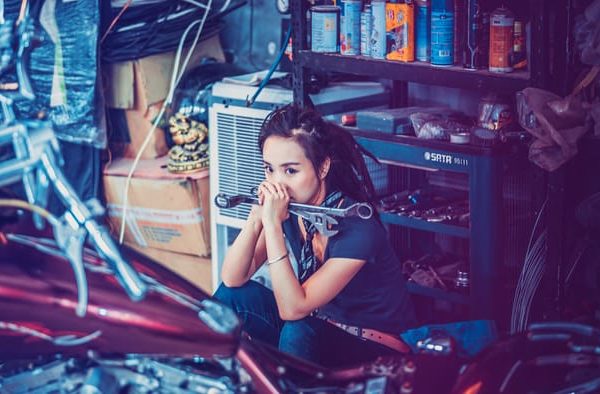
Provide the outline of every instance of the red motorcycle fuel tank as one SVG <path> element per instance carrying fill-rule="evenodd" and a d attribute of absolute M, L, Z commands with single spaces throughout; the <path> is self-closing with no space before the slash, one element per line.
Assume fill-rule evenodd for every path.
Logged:
<path fill-rule="evenodd" d="M 234 355 L 239 346 L 240 326 L 232 312 L 211 300 L 209 296 L 182 278 L 142 255 L 126 247 L 122 248 L 123 257 L 149 282 L 149 290 L 144 299 L 138 302 L 132 301 L 101 259 L 91 250 L 85 249 L 83 258 L 85 263 L 89 297 L 85 316 L 79 317 L 76 313 L 78 295 L 75 277 L 69 261 L 63 256 L 52 238 L 28 235 L 33 232 L 11 232 L 4 228 L 1 234 L 0 255 L 0 359 L 19 359 L 61 353 L 67 355 L 83 355 L 90 351 L 106 354 L 130 354 L 167 355 L 212 357 L 217 356 L 229 357 Z"/>

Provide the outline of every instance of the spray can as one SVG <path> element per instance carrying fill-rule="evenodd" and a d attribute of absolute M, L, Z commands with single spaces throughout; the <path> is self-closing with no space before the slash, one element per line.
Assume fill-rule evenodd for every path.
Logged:
<path fill-rule="evenodd" d="M 513 47 L 513 39 L 514 17 L 513 13 L 505 7 L 500 7 L 493 12 L 490 17 L 489 71 L 496 72 L 512 72 L 513 68 L 511 64 L 511 54 Z"/>
<path fill-rule="evenodd" d="M 395 60 L 407 62 L 414 61 L 414 8 L 412 2 L 404 3 L 386 3 L 386 33 L 387 37 L 386 50 L 386 58 L 389 60 Z"/>
<path fill-rule="evenodd" d="M 431 13 L 431 65 L 448 66 L 453 65 L 454 56 L 453 49 L 454 17 L 452 0 L 432 0 Z"/>
<path fill-rule="evenodd" d="M 418 61 L 429 62 L 430 60 L 430 35 L 431 7 L 430 0 L 415 0 L 415 56 Z"/>
<path fill-rule="evenodd" d="M 342 55 L 358 55 L 360 51 L 360 14 L 362 6 L 362 0 L 344 0 L 341 4 L 341 18 L 340 51 Z"/>
<path fill-rule="evenodd" d="M 361 45 L 360 49 L 361 55 L 366 56 L 371 56 L 370 44 L 370 40 L 372 27 L 372 18 L 371 5 L 367 3 L 361 13 L 360 22 L 360 33 Z"/>
<path fill-rule="evenodd" d="M 370 45 L 371 47 L 371 57 L 378 59 L 385 59 L 386 53 L 386 5 L 385 0 L 372 0 L 371 6 L 372 16 L 372 25 Z"/>

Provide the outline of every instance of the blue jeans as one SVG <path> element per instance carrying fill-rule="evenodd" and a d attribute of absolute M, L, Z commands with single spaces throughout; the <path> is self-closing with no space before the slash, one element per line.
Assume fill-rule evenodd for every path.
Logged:
<path fill-rule="evenodd" d="M 241 287 L 230 288 L 222 284 L 215 293 L 214 297 L 235 311 L 241 320 L 245 331 L 254 339 L 278 347 L 281 351 L 323 366 L 332 367 L 345 366 L 363 362 L 372 361 L 379 356 L 389 354 L 395 354 L 395 351 L 377 343 L 356 337 L 321 319 L 309 316 L 295 321 L 284 321 L 279 316 L 273 291 L 254 281 L 249 281 Z"/>

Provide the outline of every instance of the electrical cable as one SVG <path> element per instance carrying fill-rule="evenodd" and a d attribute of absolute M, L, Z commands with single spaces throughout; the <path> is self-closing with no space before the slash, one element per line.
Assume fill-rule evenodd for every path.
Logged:
<path fill-rule="evenodd" d="M 539 221 L 541 217 L 544 212 L 548 202 L 548 201 L 547 197 L 542 204 L 536 218 L 528 244 L 527 248 L 527 252 L 530 250 L 537 227 L 539 223 Z"/>
<path fill-rule="evenodd" d="M 528 254 L 524 262 L 523 268 L 520 276 L 518 285 L 515 293 L 513 321 L 513 330 L 517 331 L 521 329 L 522 324 L 525 302 L 524 300 L 528 297 L 527 292 L 529 286 L 534 265 L 532 257 L 532 254 Z"/>
<path fill-rule="evenodd" d="M 102 44 L 102 63 L 112 63 L 126 61 L 172 51 L 177 48 L 183 31 L 194 21 L 202 18 L 198 0 L 179 0 L 141 6 L 129 7 L 126 13 L 121 13 L 117 23 L 112 26 L 112 31 L 105 33 Z M 245 0 L 227 0 L 220 9 L 209 14 L 203 28 L 202 40 L 208 39 L 218 33 L 223 27 L 221 18 L 245 4 Z M 114 21 L 118 15 L 113 17 Z"/>
<path fill-rule="evenodd" d="M 532 277 L 530 285 L 527 296 L 524 300 L 524 309 L 522 314 L 522 318 L 520 324 L 520 329 L 524 331 L 527 327 L 530 317 L 530 312 L 534 297 L 541 282 L 545 269 L 544 265 L 545 261 L 541 259 L 536 262 L 535 268 L 532 272 Z M 545 238 L 544 241 L 545 244 Z"/>
<path fill-rule="evenodd" d="M 223 5 L 219 10 L 219 13 L 221 13 L 227 10 L 230 4 L 231 4 L 231 0 L 225 0 L 224 4 Z"/>
<path fill-rule="evenodd" d="M 545 261 L 544 257 L 547 244 L 547 233 L 545 230 L 537 239 L 533 246 L 526 257 L 523 269 L 519 278 L 513 304 L 513 312 L 511 318 L 511 332 L 514 333 L 522 331 L 526 329 L 527 323 L 532 301 L 536 291 L 542 278 L 545 265 Z"/>
<path fill-rule="evenodd" d="M 124 239 L 125 225 L 127 219 L 128 195 L 130 185 L 133 174 L 143 153 L 150 142 L 153 135 L 168 106 L 172 101 L 176 87 L 180 81 L 187 67 L 188 63 L 200 37 L 208 15 L 212 5 L 212 0 L 207 0 L 207 4 L 205 7 L 205 12 L 202 18 L 190 24 L 183 34 L 176 52 L 169 90 L 168 94 L 145 139 L 139 151 L 136 156 L 126 179 L 123 198 L 123 203 L 122 218 L 119 236 L 119 243 L 122 244 Z M 187 35 L 196 24 L 200 24 L 193 42 L 186 56 L 180 71 L 179 64 L 184 45 Z"/>
<path fill-rule="evenodd" d="M 127 0 L 127 1 L 123 6 L 119 13 L 115 16 L 108 27 L 106 31 L 103 35 L 100 40 L 100 44 L 102 45 L 106 38 L 112 31 L 112 30 L 124 13 L 129 7 L 132 4 L 133 0 Z"/>
<path fill-rule="evenodd" d="M 543 258 L 543 253 L 545 249 L 546 245 L 547 234 L 545 230 L 540 236 L 536 242 L 536 247 L 539 250 L 536 256 L 536 259 L 532 260 L 534 264 L 530 274 L 529 285 L 526 290 L 526 296 L 524 299 L 524 308 L 520 325 L 520 330 L 525 330 L 529 319 L 529 315 L 533 299 L 543 276 L 545 261 Z"/>
<path fill-rule="evenodd" d="M 21 209 L 30 211 L 39 215 L 48 221 L 52 226 L 56 226 L 59 224 L 59 220 L 47 210 L 39 206 L 35 205 L 23 200 L 17 199 L 0 199 L 0 207 L 9 207 Z"/>
<path fill-rule="evenodd" d="M 268 83 L 273 73 L 280 63 L 285 52 L 287 44 L 291 36 L 292 30 L 292 24 L 290 24 L 287 31 L 286 35 L 277 57 L 273 63 L 270 67 L 266 75 L 263 79 L 259 85 L 257 89 L 251 98 L 246 100 L 246 106 L 248 107 L 252 106 L 257 98 L 264 88 Z"/>
<path fill-rule="evenodd" d="M 526 251 L 524 262 L 515 290 L 511 316 L 511 332 L 514 333 L 518 331 L 521 325 L 518 321 L 522 321 L 522 314 L 523 298 L 526 294 L 529 277 L 528 273 L 531 269 L 532 261 L 534 261 L 532 258 L 532 244 L 541 218 L 545 211 L 548 202 L 547 198 L 542 204 L 539 210 L 533 225 L 528 245 Z"/>
<path fill-rule="evenodd" d="M 524 309 L 526 302 L 524 300 L 528 299 L 528 292 L 531 287 L 531 278 L 535 276 L 534 270 L 539 257 L 539 251 L 538 247 L 539 243 L 536 243 L 526 257 L 523 269 L 520 277 L 515 299 L 515 305 L 516 307 L 514 317 L 514 330 L 519 330 L 523 329 Z"/>

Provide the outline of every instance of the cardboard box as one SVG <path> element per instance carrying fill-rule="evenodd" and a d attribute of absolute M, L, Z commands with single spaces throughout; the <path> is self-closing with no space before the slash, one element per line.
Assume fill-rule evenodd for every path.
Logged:
<path fill-rule="evenodd" d="M 154 104 L 163 100 L 167 97 L 175 58 L 175 52 L 171 52 L 149 56 L 136 60 L 106 65 L 103 69 L 105 85 L 105 98 L 107 107 L 124 109 L 147 108 L 149 104 Z M 191 57 L 186 70 L 195 65 L 204 57 L 211 57 L 220 62 L 225 62 L 225 57 L 217 34 L 199 43 Z M 187 50 L 183 50 L 183 58 L 187 54 Z M 141 90 L 142 94 L 138 94 Z"/>
<path fill-rule="evenodd" d="M 162 102 L 152 105 L 144 111 L 133 109 L 121 110 L 123 119 L 118 125 L 112 124 L 112 127 L 122 127 L 125 129 L 118 134 L 129 136 L 129 142 L 122 142 L 111 140 L 110 145 L 111 152 L 117 157 L 130 158 L 135 158 L 139 151 L 140 151 L 149 131 L 151 130 L 154 117 L 153 113 L 160 110 Z M 158 126 L 153 133 L 150 141 L 146 146 L 140 157 L 142 159 L 146 160 L 158 158 L 167 154 L 169 150 L 166 140 L 165 131 Z"/>
<path fill-rule="evenodd" d="M 210 257 L 200 257 L 186 254 L 176 253 L 158 249 L 150 248 L 144 248 L 128 243 L 127 244 L 140 253 L 149 257 L 168 269 L 176 273 L 207 293 L 212 296 L 213 292 L 211 277 L 212 270 Z"/>
<path fill-rule="evenodd" d="M 129 143 L 110 141 L 110 147 L 117 157 L 135 158 L 140 150 L 145 139 L 168 94 L 175 60 L 175 52 L 168 52 L 130 61 L 105 65 L 103 71 L 105 86 L 105 101 L 107 106 L 124 110 L 124 121 L 116 125 L 111 121 L 112 127 L 127 128 L 123 130 L 119 130 L 118 134 L 129 135 Z M 198 64 L 201 59 L 207 57 L 213 58 L 220 62 L 225 62 L 225 57 L 217 34 L 199 43 L 189 61 L 186 71 Z M 157 128 L 154 132 L 150 142 L 146 147 L 140 157 L 144 159 L 153 159 L 167 154 L 168 150 L 165 134 L 169 131 Z M 182 63 L 188 51 L 184 49 L 180 63 Z"/>
<path fill-rule="evenodd" d="M 174 252 L 205 256 L 210 255 L 210 225 L 209 184 L 208 169 L 190 174 L 171 174 L 166 170 L 167 156 L 157 159 L 140 161 L 130 182 L 126 215 L 125 241 L 143 247 L 150 247 Z M 126 179 L 134 160 L 128 159 L 118 159 L 110 164 L 104 171 L 103 179 L 109 220 L 113 232 L 118 236 L 123 215 L 123 204 Z"/>

